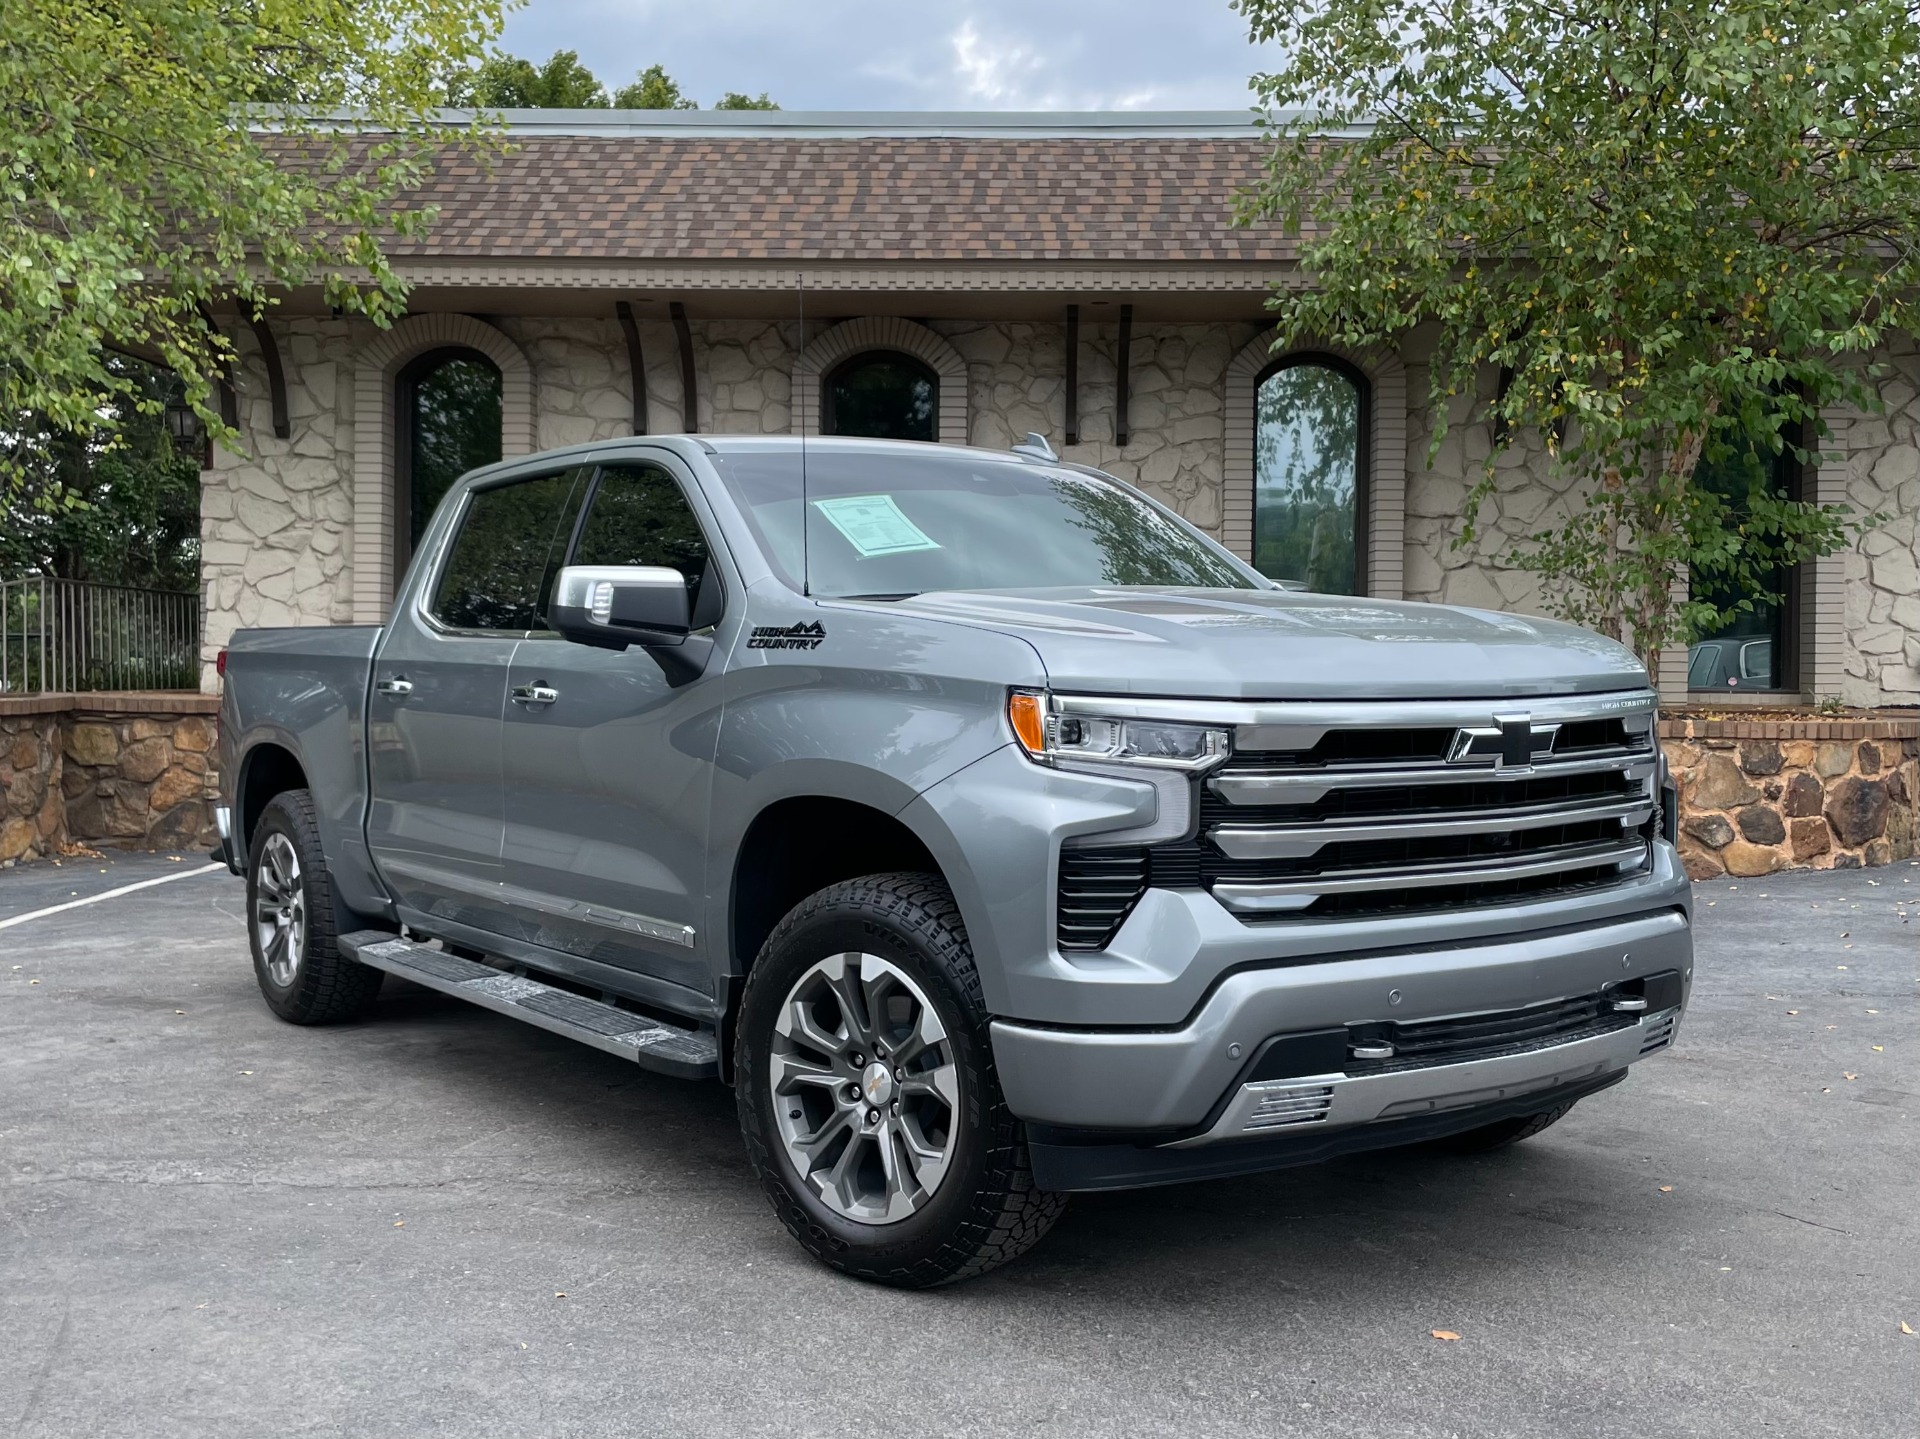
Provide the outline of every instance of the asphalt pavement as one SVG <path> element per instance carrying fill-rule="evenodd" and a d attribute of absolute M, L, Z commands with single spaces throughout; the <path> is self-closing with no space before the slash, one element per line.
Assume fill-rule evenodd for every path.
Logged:
<path fill-rule="evenodd" d="M 243 935 L 241 884 L 189 854 L 28 865 L 0 874 L 0 1428 L 11 1436 L 620 1435 L 1474 1436 L 1912 1436 L 1919 1426 L 1920 1308 L 1920 865 L 1701 885 L 1695 999 L 1676 1045 L 1527 1145 L 1480 1159 L 1374 1154 L 1269 1176 L 1078 1200 L 1051 1237 L 1019 1264 L 966 1286 L 918 1295 L 870 1287 L 818 1268 L 790 1243 L 750 1177 L 724 1088 L 679 1082 L 394 980 L 366 1022 L 304 1031 L 273 1020 L 256 993 Z M 8 926 L 7 920 L 162 875 L 167 882 Z"/>

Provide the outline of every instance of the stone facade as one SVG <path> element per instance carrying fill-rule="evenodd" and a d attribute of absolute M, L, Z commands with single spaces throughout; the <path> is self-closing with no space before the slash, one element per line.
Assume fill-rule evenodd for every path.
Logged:
<path fill-rule="evenodd" d="M 1885 373 L 1877 380 L 1881 414 L 1836 416 L 1832 423 L 1838 462 L 1844 466 L 1844 493 L 1838 496 L 1861 514 L 1879 514 L 1883 519 L 1843 558 L 1845 646 L 1842 657 L 1841 698 L 1854 705 L 1920 704 L 1920 345 L 1905 338 L 1881 357 Z"/>
<path fill-rule="evenodd" d="M 236 626 L 344 622 L 353 618 L 355 367 L 381 335 L 364 321 L 297 316 L 273 321 L 286 373 L 290 439 L 272 436 L 264 363 L 250 332 L 239 334 L 241 419 L 247 454 L 218 453 L 203 488 L 206 687 L 214 653 Z M 1079 360 L 1080 444 L 1065 447 L 1065 324 L 1048 321 L 927 319 L 923 327 L 965 362 L 967 438 L 1003 449 L 1031 430 L 1051 436 L 1066 458 L 1102 467 L 1135 481 L 1203 528 L 1222 534 L 1225 436 L 1224 380 L 1233 357 L 1261 334 L 1257 323 L 1141 324 L 1132 333 L 1129 443 L 1115 443 L 1117 325 L 1095 307 L 1083 311 Z M 1809 700 L 1834 694 L 1862 708 L 1920 701 L 1920 349 L 1908 341 L 1883 356 L 1882 415 L 1834 414 L 1816 495 L 1883 518 L 1846 553 L 1812 568 L 1804 591 L 1803 687 Z M 1491 447 L 1491 375 L 1476 399 L 1456 401 L 1445 439 L 1429 456 L 1433 425 L 1423 344 L 1417 335 L 1399 356 L 1406 366 L 1406 513 L 1381 518 L 1375 528 L 1391 534 L 1403 518 L 1405 597 L 1534 613 L 1543 607 L 1538 580 L 1510 563 L 1515 547 L 1579 506 L 1578 487 L 1549 464 L 1540 436 L 1522 433 L 1498 461 L 1501 482 L 1481 513 L 1475 542 L 1455 549 L 1464 502 Z M 626 340 L 615 318 L 494 316 L 487 331 L 526 359 L 533 375 L 533 441 L 542 448 L 622 437 L 633 428 Z M 796 358 L 839 319 L 796 321 L 714 318 L 691 321 L 699 428 L 706 433 L 783 433 L 792 430 Z M 684 429 L 677 334 L 669 323 L 640 320 L 649 429 L 660 434 Z M 1684 693 L 1683 655 L 1661 676 L 1670 701 Z"/>
<path fill-rule="evenodd" d="M 201 696 L 127 695 L 44 696 L 0 701 L 0 789 L 6 800 L 0 815 L 0 866 L 55 853 L 70 843 L 153 849 L 205 848 L 213 844 L 212 808 L 218 793 L 215 707 Z"/>
<path fill-rule="evenodd" d="M 1916 802 L 1920 800 L 1920 719 L 1851 721 L 1716 721 L 1680 717 L 1663 721 L 1662 738 L 1680 793 L 1680 848 L 1689 873 L 1698 881 L 1723 875 L 1758 876 L 1786 868 L 1853 868 L 1883 865 L 1912 857 L 1916 851 Z"/>
<path fill-rule="evenodd" d="M 48 713 L 0 713 L 0 866 L 57 852 L 67 841 L 65 811 L 61 789 L 62 753 L 59 717 Z"/>

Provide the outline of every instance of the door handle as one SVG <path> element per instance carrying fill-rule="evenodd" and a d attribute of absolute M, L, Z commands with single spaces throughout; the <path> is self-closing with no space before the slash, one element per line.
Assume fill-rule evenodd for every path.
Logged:
<path fill-rule="evenodd" d="M 375 687 L 378 694 L 399 697 L 404 697 L 412 693 L 414 687 L 411 681 L 400 676 L 379 680 Z"/>
<path fill-rule="evenodd" d="M 545 683 L 531 683 L 515 687 L 511 692 L 511 697 L 515 702 L 530 705 L 544 705 L 551 704 L 559 698 L 559 690 Z"/>

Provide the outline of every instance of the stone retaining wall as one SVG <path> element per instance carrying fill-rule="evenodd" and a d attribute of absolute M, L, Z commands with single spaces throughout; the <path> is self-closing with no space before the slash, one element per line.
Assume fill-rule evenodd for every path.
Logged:
<path fill-rule="evenodd" d="M 218 792 L 215 752 L 217 697 L 185 694 L 89 694 L 0 698 L 0 866 L 53 853 L 72 842 L 123 848 L 182 849 L 213 845 L 212 807 Z"/>
<path fill-rule="evenodd" d="M 1661 721 L 1662 741 L 1680 793 L 1680 850 L 1689 872 L 1697 881 L 1722 875 L 1759 876 L 1784 868 L 1854 868 L 1889 864 L 1915 855 L 1916 798 L 1920 796 L 1920 719 L 1814 720 L 1710 720 L 1679 716 Z"/>

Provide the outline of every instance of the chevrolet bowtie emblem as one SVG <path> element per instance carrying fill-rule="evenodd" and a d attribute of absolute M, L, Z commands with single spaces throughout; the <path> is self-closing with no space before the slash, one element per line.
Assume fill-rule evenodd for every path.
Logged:
<path fill-rule="evenodd" d="M 1531 771 L 1537 758 L 1551 753 L 1560 727 L 1558 723 L 1534 724 L 1530 713 L 1494 714 L 1492 726 L 1463 727 L 1455 731 L 1447 756 L 1448 763 L 1481 765 L 1491 760 L 1495 774 L 1523 774 Z"/>

